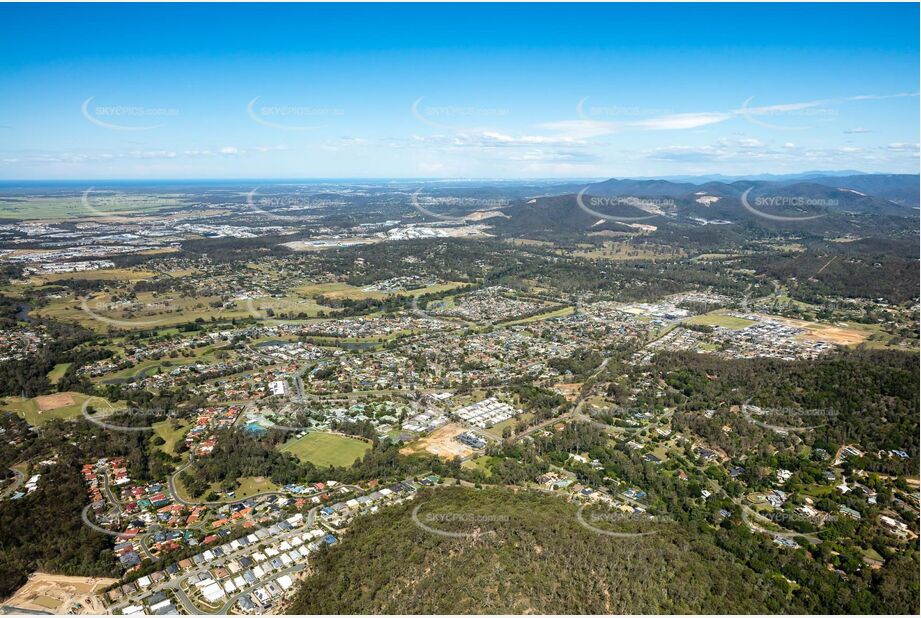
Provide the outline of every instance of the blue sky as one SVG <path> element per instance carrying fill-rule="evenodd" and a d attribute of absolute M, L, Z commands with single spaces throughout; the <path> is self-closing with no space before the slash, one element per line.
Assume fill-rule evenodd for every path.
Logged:
<path fill-rule="evenodd" d="M 919 161 L 919 8 L 917 4 L 505 5 L 3 5 L 0 12 L 5 31 L 0 47 L 0 179 L 464 177 L 539 178 L 781 173 L 823 169 L 918 173 Z"/>

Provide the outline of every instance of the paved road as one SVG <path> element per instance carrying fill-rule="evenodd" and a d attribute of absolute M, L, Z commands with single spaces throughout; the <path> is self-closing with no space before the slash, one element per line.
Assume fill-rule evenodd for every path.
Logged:
<path fill-rule="evenodd" d="M 16 477 L 12 484 L 1 493 L 0 494 L 0 498 L 5 498 L 19 490 L 25 482 L 26 480 L 25 474 L 11 467 L 10 469 Z"/>
<path fill-rule="evenodd" d="M 147 540 L 152 534 L 148 532 L 137 535 L 121 535 L 105 529 L 97 525 L 89 520 L 88 512 L 91 505 L 87 505 L 81 513 L 81 518 L 86 525 L 93 529 L 116 537 L 121 540 L 126 540 L 137 538 L 141 553 L 149 561 L 154 562 L 159 559 L 152 553 L 147 545 Z M 116 497 L 111 488 L 108 470 L 104 475 L 104 480 L 103 489 L 106 495 L 107 503 L 111 504 L 110 513 L 113 512 L 120 517 L 123 511 L 121 501 Z"/>
<path fill-rule="evenodd" d="M 238 599 L 251 593 L 255 589 L 265 584 L 261 582 L 257 582 L 251 586 L 244 589 L 228 599 L 228 600 L 215 614 L 222 615 L 226 615 Z M 282 570 L 272 575 L 272 579 L 276 579 L 285 575 L 289 575 L 298 572 L 305 568 L 306 564 L 302 563 Z"/>
<path fill-rule="evenodd" d="M 755 518 L 762 519 L 767 522 L 776 523 L 762 516 L 743 503 L 742 498 L 736 498 L 733 500 L 741 509 L 742 519 L 752 530 L 770 535 L 773 537 L 788 538 L 800 537 L 806 539 L 811 543 L 816 545 L 822 542 L 814 533 L 802 533 L 791 531 L 777 531 L 765 528 L 750 519 L 749 515 Z"/>
<path fill-rule="evenodd" d="M 198 506 L 219 506 L 235 504 L 262 497 L 273 496 L 295 498 L 304 496 L 283 490 L 265 491 L 242 498 L 226 501 L 198 501 L 186 500 L 180 497 L 175 487 L 175 480 L 177 476 L 194 462 L 190 461 L 185 465 L 176 470 L 168 479 L 168 489 L 174 501 L 185 506 L 193 507 Z M 353 491 L 364 491 L 359 486 L 353 485 L 340 484 L 335 487 L 336 491 L 344 488 Z"/>
<path fill-rule="evenodd" d="M 81 513 L 81 519 L 86 526 L 98 532 L 112 536 L 113 536 L 121 540 L 128 540 L 134 538 L 138 534 L 132 533 L 121 533 L 106 529 L 99 526 L 90 520 L 88 513 L 93 506 L 89 504 L 84 507 Z"/>
<path fill-rule="evenodd" d="M 289 492 L 279 491 L 270 491 L 262 492 L 243 498 L 227 501 L 196 501 L 186 500 L 180 497 L 175 485 L 175 480 L 179 474 L 195 462 L 191 461 L 185 465 L 176 470 L 168 479 L 168 489 L 174 501 L 185 506 L 193 507 L 198 506 L 220 506 L 239 503 L 248 500 L 272 495 L 281 496 L 289 496 Z"/>
<path fill-rule="evenodd" d="M 561 421 L 571 417 L 581 415 L 581 410 L 590 393 L 580 395 L 572 409 L 566 413 L 559 416 L 553 417 L 533 426 L 518 434 L 513 438 L 514 442 L 520 440 L 547 426 Z M 592 374 L 586 378 L 585 383 L 598 376 L 607 366 L 610 359 L 606 357 Z M 605 424 L 603 428 L 609 428 Z"/>
<path fill-rule="evenodd" d="M 145 534 L 139 538 L 139 544 L 142 552 L 146 558 L 152 562 L 159 560 L 150 551 L 146 543 L 148 538 L 149 534 Z"/>
<path fill-rule="evenodd" d="M 203 614 L 210 613 L 221 614 L 226 613 L 237 599 L 248 591 L 280 576 L 297 570 L 304 565 L 296 565 L 275 573 L 268 575 L 257 583 L 234 596 L 218 612 L 205 612 L 195 605 L 182 588 L 182 584 L 192 576 L 206 572 L 213 568 L 225 564 L 232 559 L 244 554 L 252 552 L 253 546 L 245 546 L 214 560 L 208 564 L 194 567 L 178 577 L 125 598 L 111 607 L 110 611 L 120 610 L 130 604 L 140 603 L 141 598 L 162 590 L 169 590 L 175 593 L 177 599 L 188 614 Z M 286 540 L 307 530 L 313 529 L 319 507 L 314 507 L 308 514 L 305 524 L 295 529 L 273 537 L 276 542 Z"/>

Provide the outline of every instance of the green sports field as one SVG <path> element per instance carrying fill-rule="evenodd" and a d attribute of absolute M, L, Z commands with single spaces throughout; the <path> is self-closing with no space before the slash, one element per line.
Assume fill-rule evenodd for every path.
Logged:
<path fill-rule="evenodd" d="M 740 329 L 755 323 L 754 321 L 742 318 L 735 317 L 718 312 L 711 312 L 711 313 L 695 316 L 686 320 L 685 323 L 698 325 L 719 326 L 732 329 Z"/>
<path fill-rule="evenodd" d="M 280 450 L 291 453 L 302 461 L 310 462 L 319 467 L 325 467 L 329 466 L 342 467 L 349 466 L 357 459 L 363 456 L 366 451 L 370 449 L 370 444 L 361 440 L 333 434 L 317 432 L 311 432 L 305 436 L 285 443 Z"/>

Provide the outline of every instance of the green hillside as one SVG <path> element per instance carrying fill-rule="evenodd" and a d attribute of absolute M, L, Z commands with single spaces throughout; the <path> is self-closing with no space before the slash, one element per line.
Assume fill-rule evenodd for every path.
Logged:
<path fill-rule="evenodd" d="M 576 518 L 577 508 L 559 499 L 538 494 L 450 488 L 359 521 L 338 545 L 319 555 L 314 574 L 305 581 L 289 612 L 310 614 L 375 613 L 574 613 L 597 614 L 634 613 L 767 613 L 783 611 L 787 593 L 775 579 L 756 574 L 710 543 L 704 535 L 677 524 L 643 524 L 643 531 L 656 531 L 655 535 L 618 539 L 585 529 Z M 446 531 L 479 531 L 478 538 L 450 538 L 427 532 L 413 523 L 412 512 L 419 505 L 417 520 Z"/>

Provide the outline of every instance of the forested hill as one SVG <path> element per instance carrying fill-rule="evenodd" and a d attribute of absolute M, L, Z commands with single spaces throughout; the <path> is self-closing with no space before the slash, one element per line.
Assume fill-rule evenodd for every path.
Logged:
<path fill-rule="evenodd" d="M 695 525 L 658 522 L 641 524 L 642 531 L 656 530 L 654 535 L 626 538 L 601 535 L 582 526 L 576 518 L 577 508 L 557 498 L 531 493 L 453 488 L 435 490 L 432 495 L 355 522 L 340 544 L 322 552 L 288 612 L 309 614 L 378 613 L 563 613 L 606 614 L 639 613 L 769 613 L 809 611 L 814 604 L 829 602 L 814 587 L 839 600 L 825 607 L 849 608 L 859 597 L 872 598 L 858 583 L 828 587 L 823 573 L 806 574 L 787 557 L 777 560 L 769 542 L 745 532 L 745 539 L 734 538 L 737 533 L 727 530 L 708 531 Z M 427 532 L 413 523 L 412 512 L 417 505 L 423 524 L 431 514 L 447 514 L 430 525 L 445 530 L 481 530 L 477 538 L 450 538 Z M 760 572 L 738 561 L 720 545 L 749 544 L 746 550 L 759 565 Z M 784 567 L 800 574 L 804 581 L 792 585 L 780 575 Z M 490 515 L 490 521 L 473 522 L 458 515 Z"/>

